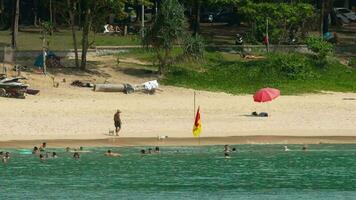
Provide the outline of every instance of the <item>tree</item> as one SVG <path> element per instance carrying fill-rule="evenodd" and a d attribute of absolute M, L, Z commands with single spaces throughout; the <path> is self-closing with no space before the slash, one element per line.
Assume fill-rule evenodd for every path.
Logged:
<path fill-rule="evenodd" d="M 83 11 L 83 17 L 84 21 L 82 23 L 82 48 L 81 63 L 80 67 L 82 70 L 86 70 L 88 48 L 90 47 L 93 42 L 89 44 L 89 33 L 93 28 L 93 24 L 101 24 L 102 26 L 105 22 L 105 18 L 109 16 L 112 13 L 119 15 L 123 13 L 123 10 L 126 0 L 83 0 L 79 3 L 81 3 L 81 8 Z"/>
<path fill-rule="evenodd" d="M 79 58 L 78 53 L 77 40 L 75 26 L 75 19 L 76 9 L 77 1 L 75 0 L 67 0 L 67 8 L 69 16 L 69 23 L 71 27 L 73 43 L 75 58 L 75 64 L 76 68 L 79 68 Z"/>
<path fill-rule="evenodd" d="M 152 45 L 159 63 L 159 74 L 163 74 L 170 63 L 169 62 L 171 52 L 175 44 L 176 44 L 183 39 L 186 33 L 186 19 L 184 13 L 184 7 L 176 0 L 167 0 L 162 2 L 157 14 L 157 17 L 153 25 L 148 30 L 144 38 L 143 43 L 147 46 Z"/>
<path fill-rule="evenodd" d="M 11 45 L 12 43 L 12 48 L 14 48 L 14 50 L 17 46 L 17 40 L 18 30 L 19 16 L 20 4 L 20 0 L 16 0 L 14 4 L 13 16 L 12 31 L 12 40 Z"/>

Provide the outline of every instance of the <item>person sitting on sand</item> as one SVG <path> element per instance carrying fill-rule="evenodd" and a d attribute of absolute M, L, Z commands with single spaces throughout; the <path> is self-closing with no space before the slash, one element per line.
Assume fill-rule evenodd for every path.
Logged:
<path fill-rule="evenodd" d="M 56 153 L 57 152 L 52 152 L 52 158 L 57 158 L 58 157 Z"/>
<path fill-rule="evenodd" d="M 76 151 L 73 155 L 74 160 L 75 159 L 79 159 L 80 158 L 80 154 L 77 152 Z"/>
<path fill-rule="evenodd" d="M 121 111 L 118 109 L 116 113 L 114 115 L 114 120 L 115 130 L 116 136 L 119 136 L 119 133 L 121 129 L 121 119 L 120 115 Z"/>
<path fill-rule="evenodd" d="M 160 154 L 158 153 L 160 153 L 160 149 L 157 145 L 157 147 L 155 147 L 154 153 Z"/>
<path fill-rule="evenodd" d="M 37 146 L 36 145 L 33 149 L 32 154 L 34 154 L 38 155 L 40 152 Z"/>
<path fill-rule="evenodd" d="M 122 156 L 118 153 L 114 153 L 110 150 L 109 150 L 103 155 L 110 157 L 117 157 Z"/>

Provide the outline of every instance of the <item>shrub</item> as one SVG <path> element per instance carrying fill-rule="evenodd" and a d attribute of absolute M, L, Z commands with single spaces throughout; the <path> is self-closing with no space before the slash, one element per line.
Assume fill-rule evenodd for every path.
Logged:
<path fill-rule="evenodd" d="M 320 60 L 321 61 L 325 61 L 326 57 L 332 52 L 333 48 L 332 44 L 329 43 L 321 38 L 315 37 L 309 37 L 308 39 L 307 37 L 306 43 L 309 49 L 315 53 L 316 55 L 316 59 Z"/>
<path fill-rule="evenodd" d="M 205 47 L 205 43 L 203 39 L 200 35 L 193 35 L 195 36 L 188 37 L 184 40 L 184 44 L 183 51 L 184 55 L 185 55 L 191 58 L 198 59 L 202 59 L 204 56 Z"/>

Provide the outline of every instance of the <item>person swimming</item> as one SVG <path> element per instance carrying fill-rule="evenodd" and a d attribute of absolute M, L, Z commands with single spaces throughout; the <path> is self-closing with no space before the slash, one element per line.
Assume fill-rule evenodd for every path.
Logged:
<path fill-rule="evenodd" d="M 50 152 L 46 152 L 45 156 L 47 160 L 50 156 Z"/>
<path fill-rule="evenodd" d="M 230 158 L 230 154 L 227 152 L 225 152 L 224 155 L 225 158 Z"/>
<path fill-rule="evenodd" d="M 67 147 L 65 148 L 66 152 L 70 152 L 70 147 Z"/>
<path fill-rule="evenodd" d="M 290 149 L 286 146 L 284 146 L 284 151 L 290 151 Z"/>
<path fill-rule="evenodd" d="M 141 154 L 146 154 L 146 152 L 143 148 L 141 151 Z"/>
<path fill-rule="evenodd" d="M 234 148 L 232 148 L 232 152 L 237 152 L 237 150 L 234 146 Z"/>
<path fill-rule="evenodd" d="M 33 149 L 32 154 L 36 154 L 36 155 L 40 153 L 40 152 L 37 146 L 36 145 Z"/>
<path fill-rule="evenodd" d="M 152 154 L 152 148 L 149 148 L 148 150 L 148 154 Z"/>
<path fill-rule="evenodd" d="M 41 155 L 40 153 L 39 157 L 42 162 L 43 160 L 44 162 L 45 158 L 42 153 Z"/>
<path fill-rule="evenodd" d="M 103 155 L 110 157 L 117 157 L 122 156 L 118 153 L 114 153 L 110 150 L 109 150 Z"/>
<path fill-rule="evenodd" d="M 228 145 L 224 145 L 224 150 L 225 154 L 226 152 L 230 152 L 230 146 Z"/>
<path fill-rule="evenodd" d="M 155 147 L 154 153 L 160 153 L 160 149 L 157 145 L 157 147 Z"/>
<path fill-rule="evenodd" d="M 46 149 L 46 142 L 43 142 L 39 149 L 41 151 L 45 151 Z"/>
<path fill-rule="evenodd" d="M 56 153 L 57 152 L 52 152 L 52 158 L 57 158 L 58 157 Z"/>
<path fill-rule="evenodd" d="M 74 160 L 75 159 L 79 159 L 80 158 L 80 154 L 77 152 L 76 151 L 73 155 Z"/>
<path fill-rule="evenodd" d="M 7 162 L 10 158 L 10 153 L 8 152 L 6 152 L 2 158 L 3 163 L 7 163 Z"/>
<path fill-rule="evenodd" d="M 306 151 L 307 149 L 307 145 L 304 145 L 302 148 L 303 151 Z"/>

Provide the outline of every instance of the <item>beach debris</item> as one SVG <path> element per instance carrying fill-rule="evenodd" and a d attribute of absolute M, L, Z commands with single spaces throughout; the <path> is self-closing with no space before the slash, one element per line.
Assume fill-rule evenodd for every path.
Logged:
<path fill-rule="evenodd" d="M 159 140 L 163 140 L 168 139 L 168 136 L 157 136 L 158 141 Z"/>
<path fill-rule="evenodd" d="M 24 99 L 25 98 L 25 94 L 29 85 L 27 84 L 21 83 L 20 80 L 23 80 L 27 78 L 21 77 L 7 78 L 3 77 L 1 78 L 0 79 L 0 96 L 5 97 L 20 98 Z"/>
<path fill-rule="evenodd" d="M 41 90 L 33 89 L 28 89 L 27 87 L 26 92 L 28 94 L 33 95 L 37 95 L 40 91 Z"/>
<path fill-rule="evenodd" d="M 70 84 L 73 86 L 82 87 L 86 87 L 93 88 L 94 86 L 95 85 L 89 82 L 83 82 L 79 80 L 75 80 Z"/>
<path fill-rule="evenodd" d="M 153 81 L 143 82 L 145 83 L 135 85 L 127 83 L 123 84 L 95 84 L 93 90 L 97 92 L 123 92 L 126 94 L 130 94 L 136 92 L 142 92 L 150 94 L 154 94 L 158 89 L 159 91 L 159 84 L 157 80 L 151 80 Z"/>

